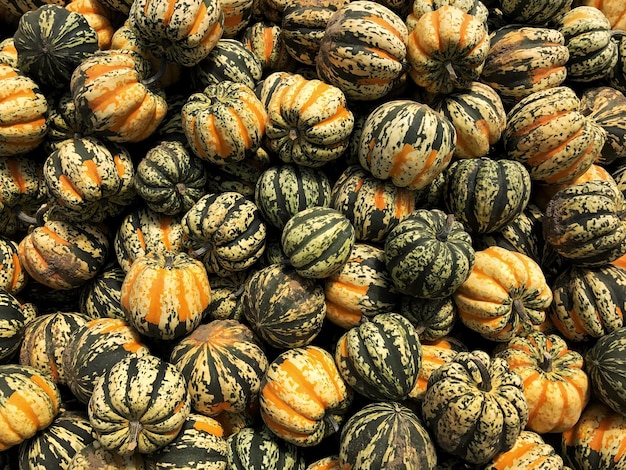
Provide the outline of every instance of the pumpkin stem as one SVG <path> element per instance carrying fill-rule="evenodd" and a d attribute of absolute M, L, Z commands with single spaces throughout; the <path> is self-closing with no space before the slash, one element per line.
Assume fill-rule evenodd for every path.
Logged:
<path fill-rule="evenodd" d="M 152 85 L 163 77 L 166 71 L 167 67 L 167 61 L 161 58 L 160 61 L 159 68 L 156 73 L 146 79 L 141 81 L 144 86 L 148 87 Z"/>
<path fill-rule="evenodd" d="M 541 369 L 546 372 L 550 372 L 552 371 L 553 361 L 552 356 L 549 352 L 544 350 L 543 353 L 543 359 L 540 365 Z"/>
<path fill-rule="evenodd" d="M 332 433 L 336 433 L 339 429 L 339 424 L 336 418 L 335 418 L 332 414 L 326 413 L 323 419 L 326 424 L 332 429 Z"/>
<path fill-rule="evenodd" d="M 231 292 L 230 297 L 236 300 L 237 299 L 241 296 L 245 288 L 245 285 L 243 284 L 239 286 L 235 291 Z"/>
<path fill-rule="evenodd" d="M 458 76 L 450 60 L 446 61 L 445 61 L 444 65 L 446 70 L 449 75 L 450 79 L 454 84 L 458 83 Z"/>
<path fill-rule="evenodd" d="M 190 252 L 190 255 L 195 258 L 200 258 L 212 249 L 212 244 L 210 243 L 206 243 L 206 244 Z"/>
<path fill-rule="evenodd" d="M 484 362 L 478 358 L 474 356 L 473 360 L 479 370 L 481 377 L 481 381 L 478 385 L 479 390 L 487 392 L 491 390 L 492 386 L 491 381 L 491 377 L 488 369 Z"/>
<path fill-rule="evenodd" d="M 515 299 L 512 304 L 513 312 L 519 316 L 521 320 L 525 323 L 531 323 L 531 321 L 526 311 L 522 300 L 520 299 Z"/>
<path fill-rule="evenodd" d="M 138 421 L 130 421 L 129 424 L 130 436 L 130 440 L 128 446 L 128 450 L 132 452 L 137 448 L 139 433 L 143 430 L 143 425 Z"/>
<path fill-rule="evenodd" d="M 436 235 L 437 240 L 442 242 L 446 241 L 452 230 L 455 220 L 454 214 L 448 214 L 445 223 L 443 227 Z"/>
<path fill-rule="evenodd" d="M 33 225 L 37 226 L 39 225 L 39 221 L 37 218 L 30 215 L 24 212 L 19 205 L 12 208 L 13 211 L 17 218 L 21 221 L 29 225 Z"/>

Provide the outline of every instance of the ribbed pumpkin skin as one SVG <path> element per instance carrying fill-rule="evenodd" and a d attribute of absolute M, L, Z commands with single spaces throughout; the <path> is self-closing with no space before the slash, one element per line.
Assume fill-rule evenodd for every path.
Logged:
<path fill-rule="evenodd" d="M 398 187 L 391 181 L 375 178 L 366 170 L 359 165 L 354 164 L 347 167 L 336 180 L 332 188 L 330 206 L 342 213 L 349 219 L 355 230 L 355 239 L 362 242 L 382 242 L 386 236 L 401 220 L 415 209 L 421 206 L 420 192 Z"/>
<path fill-rule="evenodd" d="M 205 319 L 212 320 L 240 320 L 243 314 L 243 310 L 240 293 L 241 286 L 244 284 L 250 273 L 247 271 L 239 271 L 227 276 L 209 275 L 209 282 L 211 286 L 211 300 L 206 315 Z"/>
<path fill-rule="evenodd" d="M 592 401 L 585 409 L 578 423 L 572 428 L 561 435 L 561 454 L 566 464 L 577 470 L 594 470 L 602 468 L 608 470 L 620 470 L 626 462 L 626 456 L 622 450 L 623 436 L 626 429 L 626 417 L 615 413 L 607 406 L 599 402 Z"/>
<path fill-rule="evenodd" d="M 44 373 L 48 374 L 55 383 L 67 385 L 67 376 L 63 362 L 63 353 L 75 333 L 89 321 L 87 317 L 81 314 L 70 312 L 58 312 L 37 316 L 28 323 L 24 332 L 24 338 L 20 348 L 19 357 L 19 364 L 35 367 Z"/>
<path fill-rule="evenodd" d="M 114 27 L 111 23 L 112 17 L 111 11 L 105 8 L 101 0 L 72 0 L 64 7 L 69 11 L 82 14 L 85 18 L 92 29 L 96 31 L 98 38 L 98 48 L 103 50 L 109 48 L 114 31 Z"/>
<path fill-rule="evenodd" d="M 490 46 L 481 75 L 480 80 L 495 89 L 500 95 L 505 104 L 512 104 L 533 93 L 561 85 L 565 79 L 567 74 L 566 64 L 569 58 L 569 53 L 563 35 L 557 30 L 549 28 L 518 25 L 507 25 L 496 30 L 492 33 Z"/>
<path fill-rule="evenodd" d="M 353 470 L 374 470 L 394 467 L 396 461 L 406 468 L 417 468 L 425 470 L 432 470 L 436 469 L 437 457 L 434 444 L 426 429 L 416 414 L 406 407 L 396 402 L 375 402 L 365 406 L 350 417 L 343 427 L 341 432 L 339 456 L 340 468 L 349 468 Z"/>
<path fill-rule="evenodd" d="M 453 301 L 451 296 L 433 299 L 418 298 L 408 295 L 403 295 L 400 304 L 400 314 L 409 320 L 416 330 L 421 341 L 435 341 L 449 334 L 452 330 L 458 318 L 458 314 L 456 306 Z"/>
<path fill-rule="evenodd" d="M 206 416 L 214 416 L 223 411 L 242 412 L 257 398 L 262 377 L 268 366 L 268 360 L 252 330 L 235 320 L 217 320 L 199 326 L 189 335 L 181 340 L 173 349 L 169 361 L 177 367 L 187 380 L 192 409 Z"/>
<path fill-rule="evenodd" d="M 551 321 L 563 336 L 569 340 L 578 342 L 600 338 L 624 326 L 623 312 L 626 311 L 626 269 L 610 264 L 594 268 L 570 267 L 556 278 L 552 285 L 554 301 L 548 311 Z"/>
<path fill-rule="evenodd" d="M 10 294 L 18 294 L 25 286 L 29 278 L 28 274 L 24 269 L 18 254 L 18 243 L 6 237 L 0 235 L 0 265 L 2 269 L 0 273 L 0 288 Z"/>
<path fill-rule="evenodd" d="M 304 470 L 306 465 L 304 458 L 301 456 L 297 447 L 278 438 L 265 427 L 258 428 L 246 427 L 228 438 L 228 451 L 227 458 L 229 470 Z"/>
<path fill-rule="evenodd" d="M 116 262 L 111 262 L 106 265 L 96 276 L 81 287 L 79 297 L 79 306 L 78 310 L 82 313 L 93 319 L 102 318 L 115 318 L 125 320 L 126 316 L 120 304 L 120 291 L 125 275 L 124 271 Z"/>
<path fill-rule="evenodd" d="M 33 80 L 21 74 L 15 69 L 8 65 L 0 64 L 0 156 L 4 157 L 15 155 L 33 150 L 42 142 L 47 131 L 47 123 L 46 114 L 48 110 L 48 104 L 47 99 Z"/>
<path fill-rule="evenodd" d="M 531 179 L 528 171 L 520 162 L 508 160 L 495 160 L 485 157 L 475 159 L 466 159 L 453 162 L 445 171 L 446 183 L 444 187 L 444 202 L 447 209 L 473 233 L 489 233 L 499 230 L 519 216 L 524 210 L 530 199 L 531 193 Z"/>
<path fill-rule="evenodd" d="M 471 237 L 464 229 L 462 224 L 438 209 L 427 210 L 417 209 L 403 219 L 389 234 L 384 244 L 385 262 L 395 287 L 400 293 L 417 297 L 430 298 L 441 298 L 451 294 L 469 277 L 474 261 L 474 251 L 471 245 Z"/>
<path fill-rule="evenodd" d="M 319 206 L 326 207 L 330 206 L 331 194 L 331 187 L 329 179 L 324 172 L 316 169 L 292 164 L 285 164 L 278 166 L 273 166 L 264 171 L 256 182 L 254 200 L 265 220 L 273 226 L 282 229 L 289 219 L 297 213 L 312 206 Z"/>
<path fill-rule="evenodd" d="M 75 105 L 81 117 L 91 130 L 115 142 L 136 142 L 144 140 L 153 133 L 165 116 L 167 109 L 167 103 L 162 93 L 151 90 L 145 82 L 151 73 L 149 62 L 137 53 L 130 50 L 104 50 L 95 53 L 80 63 L 73 71 L 70 83 L 70 88 Z"/>
<path fill-rule="evenodd" d="M 128 272 L 134 261 L 149 252 L 183 251 L 183 229 L 180 216 L 170 216 L 156 212 L 144 206 L 140 206 L 123 218 L 114 237 L 114 247 L 117 261 L 124 272 Z"/>
<path fill-rule="evenodd" d="M 265 137 L 268 149 L 276 153 L 283 162 L 292 163 L 315 168 L 340 157 L 347 147 L 354 124 L 354 117 L 347 105 L 346 96 L 342 90 L 336 86 L 317 79 L 297 79 L 292 83 L 281 87 L 273 94 L 267 105 L 267 113 L 268 119 Z"/>
<path fill-rule="evenodd" d="M 437 113 L 428 106 L 411 100 L 392 100 L 378 106 L 368 116 L 364 124 L 359 143 L 358 155 L 360 164 L 374 176 L 384 180 L 390 179 L 396 186 L 413 190 L 421 190 L 449 165 L 456 143 L 456 133 L 452 124 L 444 117 Z"/>
<path fill-rule="evenodd" d="M 139 33 L 138 37 L 144 49 L 150 50 L 158 57 L 188 67 L 195 65 L 207 55 L 222 36 L 224 27 L 224 15 L 220 3 L 216 1 L 193 0 L 189 1 L 174 0 L 168 1 L 166 9 L 160 1 L 150 0 L 138 0 L 133 2 L 128 15 L 129 25 Z"/>
<path fill-rule="evenodd" d="M 556 335 L 548 335 L 535 331 L 524 337 L 516 337 L 496 350 L 495 356 L 505 360 L 513 372 L 517 372 L 523 378 L 524 392 L 529 411 L 529 417 L 526 429 L 539 433 L 558 432 L 566 431 L 575 425 L 589 400 L 591 390 L 589 378 L 583 367 L 583 358 L 581 354 L 569 349 L 564 339 Z"/>
<path fill-rule="evenodd" d="M 339 9 L 328 21 L 316 60 L 317 75 L 324 81 L 340 88 L 349 100 L 375 100 L 385 96 L 406 79 L 406 43 L 408 35 L 407 27 L 402 19 L 388 8 L 375 2 L 363 0 L 351 1 Z"/>
<path fill-rule="evenodd" d="M 216 273 L 220 275 L 227 275 L 233 272 L 242 271 L 248 268 L 261 257 L 265 248 L 266 236 L 266 226 L 256 205 L 239 193 L 229 191 L 217 194 L 213 193 L 207 194 L 197 201 L 184 215 L 181 222 L 186 239 L 185 243 L 202 257 L 203 263 L 208 273 Z"/>
<path fill-rule="evenodd" d="M 445 5 L 431 12 L 427 12 L 418 19 L 408 37 L 407 44 L 407 56 L 410 67 L 409 74 L 413 81 L 431 93 L 449 93 L 459 88 L 466 88 L 479 78 L 490 46 L 490 39 L 485 23 L 462 9 L 451 5 Z"/>
<path fill-rule="evenodd" d="M 33 437 L 39 431 L 49 426 L 60 411 L 61 397 L 58 387 L 49 375 L 34 367 L 14 364 L 0 365 L 0 452 Z"/>
<path fill-rule="evenodd" d="M 180 141 L 162 141 L 148 151 L 145 156 L 138 164 L 134 180 L 134 186 L 138 194 L 146 203 L 151 210 L 169 215 L 173 215 L 186 212 L 205 194 L 205 187 L 208 175 L 202 161 L 189 153 Z"/>
<path fill-rule="evenodd" d="M 255 185 L 263 171 L 267 169 L 273 164 L 272 157 L 263 147 L 259 147 L 256 152 L 250 155 L 240 162 L 236 162 L 220 165 L 208 164 L 207 168 L 209 176 L 206 187 L 207 193 L 219 193 L 232 191 L 240 193 L 249 200 L 254 201 L 254 197 Z"/>
<path fill-rule="evenodd" d="M 144 454 L 156 451 L 174 440 L 190 413 L 190 402 L 184 377 L 174 366 L 154 356 L 131 356 L 119 361 L 97 380 L 88 405 L 88 415 L 98 440 L 103 447 L 122 456 L 128 456 L 136 452 Z"/>
<path fill-rule="evenodd" d="M 305 278 L 297 274 L 295 270 L 282 264 L 273 264 L 257 271 L 252 274 L 245 284 L 241 299 L 244 316 L 254 331 L 270 346 L 281 349 L 299 347 L 309 344 L 317 335 L 321 329 L 326 310 L 324 294 L 322 287 L 316 280 Z"/>
<path fill-rule="evenodd" d="M 24 334 L 27 323 L 27 317 L 19 301 L 10 293 L 3 289 L 0 292 L 0 331 L 2 331 L 2 336 L 0 336 L 0 361 L 4 361 L 12 356 L 20 347 Z"/>
<path fill-rule="evenodd" d="M 564 86 L 560 86 L 531 94 L 518 102 L 509 112 L 507 126 L 502 137 L 505 150 L 508 158 L 523 163 L 529 171 L 532 180 L 550 184 L 560 184 L 572 181 L 583 174 L 600 155 L 605 141 L 605 131 L 591 119 L 582 114 L 580 101 L 572 89 Z"/>
<path fill-rule="evenodd" d="M 518 374 L 511 372 L 507 364 L 503 359 L 491 358 L 483 351 L 459 352 L 452 361 L 435 370 L 429 379 L 427 390 L 422 403 L 423 418 L 434 439 L 444 451 L 462 458 L 468 462 L 478 464 L 484 464 L 500 453 L 511 449 L 528 420 L 528 409 L 523 392 L 522 379 Z M 461 411 L 457 403 L 463 403 Z"/>
<path fill-rule="evenodd" d="M 564 463 L 562 458 L 551 445 L 547 444 L 540 435 L 533 431 L 523 430 L 513 446 L 509 451 L 504 452 L 497 456 L 489 463 L 484 467 L 484 470 L 504 470 L 513 468 L 517 468 L 529 470 L 564 470 L 570 467 L 564 467 Z"/>
<path fill-rule="evenodd" d="M 145 458 L 146 470 L 163 470 L 173 468 L 181 470 L 192 470 L 196 469 L 209 470 L 226 470 L 228 445 L 224 435 L 224 430 L 220 424 L 212 418 L 195 413 L 191 413 L 184 423 L 175 440 L 161 449 L 149 454 Z"/>
<path fill-rule="evenodd" d="M 626 416 L 626 396 L 624 384 L 625 380 L 624 373 L 624 360 L 626 348 L 626 328 L 622 327 L 599 338 L 596 342 L 587 352 L 585 356 L 586 367 L 596 396 L 606 405 L 621 416 Z"/>
<path fill-rule="evenodd" d="M 259 148 L 265 129 L 267 116 L 262 104 L 251 88 L 235 82 L 225 81 L 218 84 L 207 86 L 202 93 L 195 93 L 190 96 L 181 111 L 182 126 L 191 149 L 197 157 L 218 165 L 242 160 Z"/>
<path fill-rule="evenodd" d="M 44 470 L 51 468 L 67 468 L 76 453 L 85 446 L 93 442 L 96 438 L 86 413 L 75 411 L 62 411 L 47 428 L 21 444 L 19 448 L 19 465 L 21 469 Z"/>
<path fill-rule="evenodd" d="M 210 301 L 210 287 L 207 273 L 202 263 L 183 252 L 165 252 L 161 253 L 148 253 L 134 262 L 125 278 L 120 291 L 120 302 L 131 324 L 141 333 L 150 337 L 168 340 L 179 338 L 193 331 L 200 323 Z"/>
<path fill-rule="evenodd" d="M 624 20 L 624 4 L 618 0 L 577 0 L 576 4 L 586 5 L 595 7 L 601 10 L 605 16 L 609 19 L 612 29 L 622 29 L 626 28 L 626 23 Z"/>
<path fill-rule="evenodd" d="M 406 19 L 407 25 L 410 33 L 414 29 L 417 21 L 425 14 L 436 10 L 447 5 L 453 5 L 475 17 L 485 24 L 489 14 L 489 12 L 484 3 L 478 0 L 414 0 L 411 5 L 411 9 Z"/>
<path fill-rule="evenodd" d="M 287 51 L 282 38 L 282 29 L 279 25 L 266 21 L 259 21 L 249 25 L 243 32 L 241 37 L 241 41 L 244 46 L 253 53 L 262 67 L 262 74 L 266 76 L 274 72 L 284 70 L 292 70 L 297 63 Z"/>
<path fill-rule="evenodd" d="M 314 206 L 299 212 L 286 222 L 281 235 L 281 244 L 283 251 L 298 274 L 307 278 L 324 279 L 338 273 L 347 261 L 350 255 L 355 242 L 355 234 L 354 229 L 348 219 L 342 214 L 334 209 L 327 207 Z"/>
<path fill-rule="evenodd" d="M 0 42 L 0 64 L 8 65 L 12 67 L 17 68 L 17 51 L 14 45 L 14 41 L 12 37 L 8 37 Z"/>
<path fill-rule="evenodd" d="M 401 401 L 406 399 L 416 383 L 421 365 L 422 352 L 419 337 L 416 330 L 408 319 L 396 313 L 382 313 L 347 331 L 338 340 L 335 349 L 335 362 L 341 375 L 349 386 L 362 395 L 372 400 L 384 400 Z"/>
<path fill-rule="evenodd" d="M 26 13 L 21 16 L 17 29 L 14 35 L 14 44 L 18 54 L 18 68 L 43 86 L 61 88 L 68 85 L 73 70 L 80 62 L 99 50 L 97 33 L 88 23 L 84 16 L 70 11 L 59 5 L 48 4 Z"/>
<path fill-rule="evenodd" d="M 626 202 L 622 194 L 615 185 L 605 181 L 589 181 L 589 182 L 573 185 L 561 190 L 549 201 L 545 211 L 543 226 L 544 238 L 559 254 L 576 265 L 589 267 L 600 266 L 617 259 L 626 253 L 626 223 L 622 215 Z"/>
<path fill-rule="evenodd" d="M 55 289 L 68 290 L 82 285 L 94 277 L 105 264 L 109 249 L 109 241 L 101 226 L 88 222 L 69 222 L 57 220 L 49 220 L 43 226 L 37 227 L 19 242 L 18 254 L 23 266 L 31 277 L 42 284 Z"/>
<path fill-rule="evenodd" d="M 120 214 L 135 198 L 135 189 L 133 184 L 135 171 L 130 153 L 120 145 L 91 137 L 83 137 L 64 141 L 46 158 L 43 168 L 43 176 L 50 194 L 62 208 L 63 213 L 72 220 L 100 222 L 107 218 Z"/>
<path fill-rule="evenodd" d="M 526 255 L 495 246 L 476 252 L 474 265 L 468 278 L 452 295 L 458 309 L 460 319 L 466 326 L 492 341 L 505 342 L 516 336 L 530 333 L 534 325 L 541 325 L 545 319 L 545 311 L 551 304 L 553 296 L 539 265 Z"/>
<path fill-rule="evenodd" d="M 591 118 L 606 131 L 606 141 L 602 151 L 601 157 L 597 163 L 608 164 L 613 163 L 616 159 L 626 157 L 626 127 L 624 124 L 626 113 L 626 96 L 621 92 L 611 87 L 600 86 L 591 88 L 584 91 L 581 97 L 581 109 L 583 113 Z"/>
<path fill-rule="evenodd" d="M 373 317 L 378 314 L 393 312 L 397 304 L 397 294 L 389 274 L 386 269 L 383 249 L 363 243 L 355 243 L 353 247 L 349 258 L 339 272 L 325 279 L 324 286 L 324 292 L 326 307 L 326 318 L 333 323 L 347 329 L 356 326 L 368 317 Z"/>
<path fill-rule="evenodd" d="M 299 446 L 307 447 L 319 444 L 324 438 L 337 430 L 329 424 L 329 419 L 339 423 L 352 401 L 352 393 L 342 378 L 330 353 L 319 347 L 310 345 L 299 348 L 293 348 L 281 353 L 271 362 L 263 379 L 260 392 L 260 410 L 263 421 L 273 433 L 286 441 Z"/>
<path fill-rule="evenodd" d="M 88 403 L 98 378 L 103 375 L 118 361 L 130 355 L 142 356 L 147 355 L 149 351 L 138 331 L 125 320 L 110 318 L 101 318 L 89 321 L 79 326 L 61 351 L 63 368 L 65 373 L 65 382 L 75 397 L 83 404 Z"/>

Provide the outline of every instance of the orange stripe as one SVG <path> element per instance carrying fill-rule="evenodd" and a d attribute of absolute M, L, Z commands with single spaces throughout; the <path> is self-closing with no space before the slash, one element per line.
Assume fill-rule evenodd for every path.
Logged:
<path fill-rule="evenodd" d="M 517 131 L 515 135 L 518 137 L 525 136 L 533 130 L 545 124 L 550 121 L 568 113 L 573 112 L 569 110 L 564 110 L 551 115 L 542 116 L 537 118 L 533 120 L 532 124 L 529 125 Z"/>
<path fill-rule="evenodd" d="M 102 179 L 98 171 L 98 167 L 93 160 L 87 160 L 82 163 L 85 167 L 85 175 L 93 181 L 94 181 L 97 186 L 101 186 L 102 183 Z"/>
<path fill-rule="evenodd" d="M 59 408 L 59 404 L 57 400 L 57 394 L 54 389 L 50 386 L 48 382 L 41 377 L 34 375 L 29 378 L 33 382 L 43 390 L 50 399 L 55 415 Z"/>
<path fill-rule="evenodd" d="M 164 291 L 165 279 L 165 269 L 156 269 L 154 275 L 154 277 L 150 286 L 149 287 L 149 295 L 150 299 L 148 311 L 144 318 L 145 321 L 154 325 L 159 325 L 161 320 L 162 306 L 161 298 Z"/>
<path fill-rule="evenodd" d="M 17 253 L 12 253 L 12 260 L 14 268 L 13 270 L 13 274 L 11 282 L 11 291 L 15 290 L 19 284 L 22 273 L 22 265 L 19 257 Z"/>
<path fill-rule="evenodd" d="M 13 158 L 7 158 L 7 166 L 12 179 L 14 184 L 18 188 L 20 193 L 23 194 L 26 192 L 26 182 L 22 174 L 21 174 L 19 162 Z"/>
<path fill-rule="evenodd" d="M 159 219 L 159 225 L 161 236 L 161 240 L 164 245 L 166 250 L 173 250 L 173 247 L 170 238 L 171 233 L 172 229 L 172 219 L 169 217 L 165 217 L 161 216 Z"/>
<path fill-rule="evenodd" d="M 5 402 L 4 407 L 6 409 L 13 407 L 20 411 L 24 418 L 37 429 L 41 427 L 41 422 L 37 413 L 32 407 L 31 403 L 22 396 L 19 390 L 12 393 L 8 400 Z M 29 427 L 24 426 L 20 426 L 20 431 L 25 431 Z"/>
<path fill-rule="evenodd" d="M 590 430 L 591 435 L 592 433 L 592 438 L 589 442 L 589 446 L 593 451 L 600 452 L 604 449 L 604 441 L 605 433 L 611 430 L 614 418 L 613 416 L 609 415 L 600 420 L 595 430 Z"/>
<path fill-rule="evenodd" d="M 200 2 L 199 8 L 195 15 L 194 21 L 190 29 L 187 33 L 187 36 L 192 36 L 198 33 L 201 26 L 202 26 L 203 22 L 207 15 L 206 5 L 204 2 Z"/>
<path fill-rule="evenodd" d="M 59 183 L 62 191 L 66 192 L 70 194 L 74 197 L 79 200 L 83 200 L 83 195 L 74 184 L 67 175 L 60 175 L 59 179 Z"/>
<path fill-rule="evenodd" d="M 494 459 L 493 463 L 496 470 L 504 470 L 508 468 L 517 468 L 518 460 L 524 456 L 528 452 L 538 445 L 532 442 L 530 443 L 525 443 L 516 446 L 510 450 L 499 455 Z"/>
<path fill-rule="evenodd" d="M 220 425 L 218 421 L 212 420 L 207 421 L 195 421 L 194 425 L 194 429 L 216 436 L 220 437 L 224 437 L 224 428 Z"/>
<path fill-rule="evenodd" d="M 41 231 L 45 233 L 51 238 L 58 244 L 68 246 L 72 243 L 64 239 L 59 235 L 46 226 L 42 226 L 44 227 L 41 227 Z"/>

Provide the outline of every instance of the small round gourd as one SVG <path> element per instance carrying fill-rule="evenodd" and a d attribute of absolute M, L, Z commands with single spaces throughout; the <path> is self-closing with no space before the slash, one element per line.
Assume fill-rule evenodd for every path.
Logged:
<path fill-rule="evenodd" d="M 590 117 L 606 131 L 606 140 L 602 152 L 601 158 L 596 162 L 606 166 L 626 156 L 626 129 L 624 117 L 626 114 L 626 96 L 620 91 L 614 88 L 606 86 L 599 86 L 590 88 L 584 91 L 581 97 L 581 109 L 584 114 Z"/>
<path fill-rule="evenodd" d="M 413 0 L 411 4 L 411 9 L 406 19 L 406 22 L 410 32 L 415 29 L 415 25 L 421 16 L 447 5 L 453 5 L 459 8 L 480 20 L 481 22 L 486 23 L 489 15 L 489 11 L 486 6 L 486 2 L 482 2 L 479 0 Z"/>
<path fill-rule="evenodd" d="M 355 240 L 354 229 L 346 217 L 334 209 L 326 207 L 314 206 L 296 213 L 285 225 L 281 235 L 281 244 L 283 251 L 298 274 L 304 277 L 319 279 L 327 278 L 339 272 L 347 261 L 351 253 Z"/>
<path fill-rule="evenodd" d="M 112 22 L 112 12 L 99 0 L 72 0 L 64 6 L 69 11 L 82 14 L 91 28 L 95 30 L 98 37 L 98 48 L 102 50 L 110 47 L 112 37 L 114 33 L 114 28 Z"/>
<path fill-rule="evenodd" d="M 587 352 L 585 356 L 585 363 L 595 395 L 603 403 L 622 416 L 626 416 L 626 396 L 624 384 L 624 372 L 626 365 L 624 358 L 624 352 L 626 348 L 626 328 L 622 327 L 599 338 Z"/>

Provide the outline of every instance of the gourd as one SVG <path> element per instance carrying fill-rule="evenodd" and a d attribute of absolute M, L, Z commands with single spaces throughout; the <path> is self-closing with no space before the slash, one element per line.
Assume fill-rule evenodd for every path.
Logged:
<path fill-rule="evenodd" d="M 27 324 L 27 317 L 20 303 L 10 292 L 3 289 L 0 292 L 0 331 L 2 331 L 2 336 L 0 336 L 0 362 L 4 362 L 14 354 L 19 349 L 22 342 Z"/>
<path fill-rule="evenodd" d="M 536 2 L 529 3 L 525 3 L 519 0 L 502 0 L 502 14 L 510 23 L 524 23 L 524 24 L 545 26 L 569 11 L 574 0 L 559 0 L 555 1 L 549 0 L 540 0 Z"/>
<path fill-rule="evenodd" d="M 241 40 L 243 45 L 254 54 L 262 68 L 262 75 L 267 76 L 272 73 L 283 70 L 293 70 L 297 63 L 287 51 L 282 38 L 282 28 L 277 24 L 266 21 L 257 21 L 245 28 L 241 36 Z"/>
<path fill-rule="evenodd" d="M 400 314 L 409 320 L 416 330 L 421 341 L 436 341 L 446 336 L 452 332 L 458 318 L 458 313 L 457 308 L 451 296 L 439 298 L 431 299 L 420 298 L 408 295 L 402 295 L 400 302 Z"/>
<path fill-rule="evenodd" d="M 228 439 L 228 451 L 227 456 L 228 468 L 234 470 L 304 470 L 306 465 L 305 460 L 298 447 L 278 438 L 266 426 L 260 427 L 247 427 L 232 435 Z"/>
<path fill-rule="evenodd" d="M 409 31 L 413 30 L 417 21 L 425 14 L 447 5 L 452 5 L 459 8 L 480 20 L 481 22 L 486 23 L 489 15 L 489 11 L 486 6 L 487 2 L 482 2 L 479 0 L 433 0 L 414 0 L 411 4 L 411 8 L 406 20 Z"/>
<path fill-rule="evenodd" d="M 116 318 L 124 320 L 126 319 L 125 313 L 122 308 L 120 302 L 120 291 L 125 275 L 124 270 L 114 261 L 106 264 L 102 270 L 92 279 L 83 285 L 80 289 L 78 310 L 82 313 L 93 319 L 102 318 Z"/>
<path fill-rule="evenodd" d="M 613 88 L 604 86 L 587 88 L 582 94 L 581 99 L 581 107 L 583 114 L 587 115 L 603 128 L 606 132 L 606 139 L 601 156 L 597 163 L 608 165 L 626 156 L 626 129 L 623 124 L 623 117 L 626 112 L 626 98 L 622 92 Z"/>
<path fill-rule="evenodd" d="M 533 431 L 523 430 L 514 445 L 510 450 L 500 454 L 484 467 L 485 470 L 504 470 L 508 468 L 522 468 L 530 470 L 538 470 L 542 468 L 548 468 L 556 470 L 565 470 L 570 468 L 564 466 L 563 459 L 557 452 L 553 446 L 545 442 L 541 435 Z"/>
<path fill-rule="evenodd" d="M 114 31 L 112 23 L 112 13 L 102 4 L 100 0 L 72 0 L 64 6 L 68 11 L 82 14 L 91 28 L 95 30 L 98 38 L 98 48 L 102 50 L 109 48 Z"/>
<path fill-rule="evenodd" d="M 76 470 L 89 470 L 93 468 L 105 468 L 113 470 L 144 470 L 144 454 L 136 453 L 123 456 L 108 450 L 100 444 L 97 439 L 91 443 L 83 447 L 75 453 L 69 464 L 69 469 Z"/>

